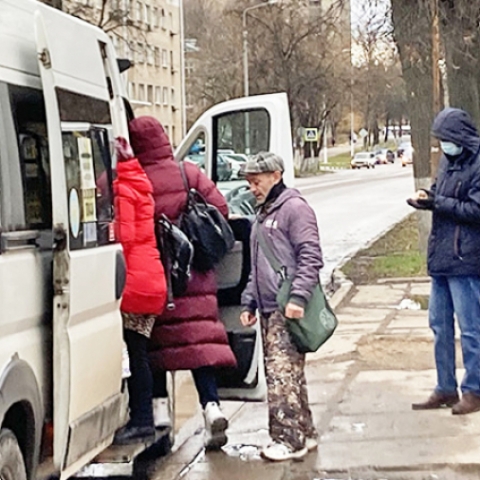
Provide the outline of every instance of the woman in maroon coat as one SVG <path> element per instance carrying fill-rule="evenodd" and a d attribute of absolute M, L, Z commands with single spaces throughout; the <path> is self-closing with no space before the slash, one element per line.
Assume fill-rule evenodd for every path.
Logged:
<path fill-rule="evenodd" d="M 217 289 L 214 271 L 203 273 L 193 271 L 187 291 L 182 297 L 175 299 L 175 310 L 165 311 L 156 321 L 151 338 L 150 359 L 155 379 L 159 379 L 159 387 L 154 388 L 154 397 L 166 396 L 165 389 L 161 387 L 164 370 L 191 370 L 204 411 L 206 426 L 206 448 L 219 448 L 227 442 L 225 433 L 228 423 L 219 408 L 219 401 L 214 372 L 215 367 L 235 366 L 235 358 L 229 346 L 225 328 L 218 318 Z M 177 222 L 186 205 L 187 199 L 187 192 L 183 182 L 179 165 L 175 162 L 170 142 L 160 123 L 152 117 L 139 117 L 130 123 L 131 142 L 135 153 L 152 184 L 155 203 L 155 217 L 159 218 L 163 213 L 173 222 Z M 228 216 L 228 207 L 224 198 L 215 185 L 196 165 L 185 161 L 184 166 L 189 186 L 201 193 L 208 203 L 217 207 L 224 216 Z"/>
<path fill-rule="evenodd" d="M 148 360 L 147 345 L 156 317 L 163 311 L 166 300 L 166 280 L 156 244 L 154 232 L 154 204 L 152 196 L 152 186 L 126 140 L 120 137 L 115 140 L 118 164 L 117 169 L 117 177 L 114 183 L 115 202 L 116 236 L 122 245 L 127 267 L 127 277 L 121 305 L 125 340 L 129 354 L 131 375 L 128 379 L 130 419 L 127 425 L 117 432 L 114 440 L 115 444 L 125 444 L 147 440 L 154 437 L 155 432 L 152 411 L 152 377 Z"/>

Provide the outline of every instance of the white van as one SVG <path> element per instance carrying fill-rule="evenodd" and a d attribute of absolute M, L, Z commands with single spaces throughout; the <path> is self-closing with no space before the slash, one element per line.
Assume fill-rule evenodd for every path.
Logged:
<path fill-rule="evenodd" d="M 125 265 L 120 245 L 115 240 L 112 190 L 113 164 L 109 142 L 110 134 L 127 136 L 128 103 L 125 99 L 114 50 L 104 31 L 33 0 L 0 0 L 0 478 L 20 480 L 45 477 L 68 478 L 93 460 L 95 465 L 102 461 L 120 463 L 118 458 L 101 453 L 111 444 L 114 432 L 126 421 L 126 405 L 122 382 L 122 325 L 119 307 L 125 276 Z M 238 153 L 253 153 L 260 148 L 282 154 L 288 166 L 287 181 L 294 181 L 288 101 L 283 93 L 235 100 L 215 107 L 201 117 L 177 151 L 179 159 L 187 158 L 198 137 L 205 143 L 204 166 L 211 178 L 218 179 L 217 150 L 229 148 Z M 265 396 L 259 330 L 240 328 L 238 321 L 239 295 L 248 275 L 248 225 L 241 222 L 235 227 L 239 242 L 231 255 L 229 268 L 219 266 L 220 300 L 231 343 L 240 361 L 237 371 L 218 372 L 224 398 L 261 399 Z M 251 200 L 241 180 L 220 185 L 235 208 L 244 213 L 251 212 Z"/>

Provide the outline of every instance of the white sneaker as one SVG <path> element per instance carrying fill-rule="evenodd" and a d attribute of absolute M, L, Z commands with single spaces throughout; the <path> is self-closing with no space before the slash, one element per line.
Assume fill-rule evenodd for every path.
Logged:
<path fill-rule="evenodd" d="M 305 447 L 309 452 L 317 449 L 318 447 L 318 442 L 316 438 L 308 438 L 308 436 L 305 440 Z"/>
<path fill-rule="evenodd" d="M 294 451 L 285 445 L 280 443 L 274 443 L 262 449 L 261 456 L 264 458 L 271 461 L 299 460 L 306 456 L 308 452 L 307 448 L 305 447 L 299 450 Z"/>
<path fill-rule="evenodd" d="M 155 428 L 164 428 L 171 427 L 172 425 L 171 419 L 169 415 L 168 398 L 154 398 L 152 403 L 153 407 L 153 412 L 154 424 Z"/>
<path fill-rule="evenodd" d="M 222 412 L 219 406 L 216 402 L 209 402 L 205 407 L 204 411 L 205 427 L 205 448 L 208 450 L 218 450 L 227 443 L 227 437 L 225 432 L 228 427 L 228 421 Z"/>

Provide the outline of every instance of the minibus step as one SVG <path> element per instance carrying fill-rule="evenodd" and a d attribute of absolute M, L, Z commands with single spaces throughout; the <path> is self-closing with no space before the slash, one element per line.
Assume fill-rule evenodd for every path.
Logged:
<path fill-rule="evenodd" d="M 88 478 L 92 479 L 115 478 L 121 479 L 128 478 L 138 480 L 142 480 L 146 479 L 148 467 L 152 461 L 166 455 L 170 452 L 172 446 L 169 428 L 157 429 L 155 438 L 152 442 L 120 446 L 112 445 L 99 454 L 91 463 L 75 474 L 73 478 L 83 479 Z"/>

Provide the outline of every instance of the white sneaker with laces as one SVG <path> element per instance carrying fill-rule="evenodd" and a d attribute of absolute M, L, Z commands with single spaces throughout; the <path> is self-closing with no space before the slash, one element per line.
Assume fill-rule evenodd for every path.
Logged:
<path fill-rule="evenodd" d="M 316 438 L 308 438 L 308 436 L 305 440 L 305 447 L 309 452 L 317 449 L 318 447 L 318 442 Z"/>
<path fill-rule="evenodd" d="M 152 403 L 153 407 L 153 412 L 154 424 L 155 428 L 164 428 L 171 427 L 172 425 L 171 419 L 169 414 L 168 399 L 166 398 L 154 398 Z"/>
<path fill-rule="evenodd" d="M 306 456 L 308 452 L 306 447 L 296 451 L 281 443 L 274 443 L 262 449 L 261 456 L 264 458 L 271 461 L 299 460 Z"/>
<path fill-rule="evenodd" d="M 203 414 L 204 414 L 205 424 L 205 446 L 207 450 L 218 450 L 227 443 L 227 437 L 225 432 L 228 427 L 228 421 L 222 412 L 219 406 L 216 402 L 209 402 L 205 407 Z"/>

